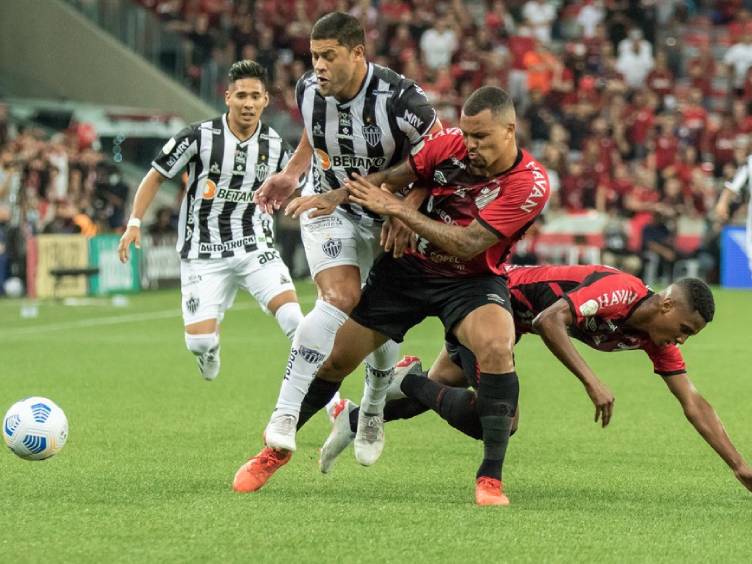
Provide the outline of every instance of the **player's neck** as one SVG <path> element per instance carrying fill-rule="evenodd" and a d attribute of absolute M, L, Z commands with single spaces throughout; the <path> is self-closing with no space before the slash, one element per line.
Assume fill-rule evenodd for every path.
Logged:
<path fill-rule="evenodd" d="M 243 142 L 251 138 L 255 133 L 259 125 L 260 120 L 248 127 L 243 127 L 234 120 L 228 112 L 227 124 L 230 130 L 237 139 Z"/>
<path fill-rule="evenodd" d="M 363 86 L 368 70 L 368 63 L 364 62 L 359 67 L 352 79 L 348 84 L 346 88 L 334 96 L 338 102 L 343 103 L 348 102 L 356 96 Z"/>
<path fill-rule="evenodd" d="M 650 322 L 654 317 L 658 305 L 656 299 L 659 294 L 655 294 L 642 302 L 632 313 L 626 321 L 626 325 L 634 329 L 645 331 L 649 328 Z"/>

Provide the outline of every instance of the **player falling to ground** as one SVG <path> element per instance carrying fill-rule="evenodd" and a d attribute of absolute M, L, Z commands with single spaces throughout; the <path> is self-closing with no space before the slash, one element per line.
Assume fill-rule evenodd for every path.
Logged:
<path fill-rule="evenodd" d="M 225 100 L 228 110 L 226 114 L 207 121 L 191 124 L 169 140 L 154 160 L 135 195 L 131 217 L 119 245 L 120 260 L 126 262 L 131 241 L 140 248 L 141 220 L 163 181 L 172 178 L 187 166 L 189 175 L 187 191 L 181 204 L 177 248 L 181 258 L 181 287 L 186 346 L 196 357 L 201 374 L 208 380 L 216 378 L 220 368 L 219 325 L 226 310 L 232 305 L 238 286 L 250 292 L 263 309 L 273 314 L 282 330 L 290 340 L 303 317 L 288 269 L 274 247 L 273 218 L 252 203 L 252 196 L 269 174 L 282 169 L 289 159 L 290 148 L 272 128 L 259 120 L 269 101 L 266 70 L 256 62 L 244 60 L 231 65 Z"/>
<path fill-rule="evenodd" d="M 752 470 L 734 447 L 712 407 L 696 389 L 690 380 L 678 346 L 704 328 L 714 317 L 714 300 L 705 282 L 690 278 L 675 283 L 660 293 L 654 293 L 635 277 L 604 265 L 508 267 L 508 277 L 517 334 L 535 333 L 540 335 L 551 351 L 584 383 L 596 375 L 573 346 L 569 337 L 577 339 L 598 350 L 612 352 L 640 349 L 649 356 L 657 373 L 680 403 L 685 416 L 697 431 L 728 465 L 742 484 L 752 491 Z M 398 370 L 385 409 L 385 420 L 407 419 L 432 409 L 453 426 L 473 438 L 481 439 L 482 433 L 475 392 L 463 388 L 469 385 L 477 388 L 476 360 L 468 350 L 448 343 L 427 375 L 423 374 L 418 359 L 410 358 Z M 320 470 L 329 473 L 336 458 L 352 441 L 358 408 L 346 399 L 338 405 L 333 429 L 322 449 Z M 602 399 L 585 383 L 587 392 L 596 406 L 595 421 L 600 419 L 604 427 L 610 422 L 614 399 L 606 389 Z"/>
<path fill-rule="evenodd" d="M 724 222 L 728 221 L 729 217 L 729 209 L 732 198 L 738 198 L 743 190 L 746 186 L 749 199 L 746 226 L 746 251 L 749 263 L 750 270 L 752 271 L 752 154 L 750 154 L 743 165 L 737 170 L 732 180 L 726 183 L 722 192 L 716 205 L 715 212 L 718 219 Z"/>
<path fill-rule="evenodd" d="M 515 336 L 508 289 L 502 275 L 503 261 L 513 243 L 520 238 L 542 210 L 550 194 L 546 172 L 528 153 L 517 148 L 515 110 L 509 95 L 497 87 L 481 87 L 466 100 L 460 120 L 461 129 L 449 129 L 434 134 L 414 149 L 408 161 L 370 177 L 378 186 L 359 176 L 348 184 L 351 200 L 377 213 L 399 218 L 420 236 L 416 252 L 398 259 L 386 253 L 373 265 L 359 303 L 337 335 L 332 352 L 317 374 L 314 385 L 330 387 L 329 395 L 304 400 L 298 423 L 303 423 L 324 405 L 344 377 L 354 370 L 365 356 L 391 338 L 400 343 L 408 330 L 430 316 L 442 319 L 448 339 L 462 344 L 475 353 L 480 367 L 477 404 L 482 424 L 484 455 L 476 476 L 476 502 L 481 505 L 505 505 L 510 502 L 502 492 L 501 471 L 519 391 L 512 353 Z M 288 458 L 262 461 L 252 460 L 236 473 L 235 488 L 249 492 L 258 489 Z M 418 212 L 393 195 L 385 186 L 396 190 L 419 179 L 431 185 L 430 196 Z"/>
<path fill-rule="evenodd" d="M 320 18 L 312 28 L 310 46 L 314 68 L 298 80 L 295 95 L 306 126 L 297 149 L 284 170 L 270 178 L 256 195 L 256 201 L 264 208 L 276 208 L 293 193 L 299 178 L 312 165 L 313 181 L 312 192 L 293 202 L 288 209 L 301 215 L 301 229 L 307 260 L 319 294 L 314 308 L 301 322 L 293 342 L 283 382 L 275 408 L 264 434 L 266 448 L 261 451 L 259 460 L 295 449 L 296 428 L 303 424 L 298 417 L 304 398 L 332 397 L 334 384 L 318 382 L 311 386 L 314 375 L 330 352 L 337 332 L 359 300 L 361 286 L 381 248 L 379 239 L 383 221 L 380 216 L 348 202 L 344 183 L 355 173 L 366 175 L 398 163 L 435 123 L 436 113 L 417 84 L 386 68 L 368 62 L 365 57 L 365 33 L 358 19 L 336 11 Z M 355 441 L 356 456 L 362 464 L 371 464 L 383 448 L 377 435 L 369 432 L 371 419 L 383 409 L 385 391 L 398 358 L 398 345 L 386 342 L 366 360 L 366 377 L 372 384 L 364 398 L 363 422 Z"/>

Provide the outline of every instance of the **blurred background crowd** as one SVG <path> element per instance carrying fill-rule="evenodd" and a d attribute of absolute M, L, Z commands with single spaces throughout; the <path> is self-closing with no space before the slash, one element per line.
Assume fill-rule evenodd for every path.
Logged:
<path fill-rule="evenodd" d="M 310 66 L 308 49 L 310 28 L 319 16 L 331 10 L 345 10 L 361 18 L 367 30 L 369 58 L 421 83 L 445 125 L 456 125 L 464 97 L 484 83 L 504 87 L 515 97 L 519 117 L 518 140 L 548 167 L 553 193 L 545 218 L 596 212 L 602 219 L 601 258 L 640 274 L 652 263 L 653 275 L 671 276 L 676 262 L 692 257 L 704 275 L 713 281 L 717 271 L 719 225 L 710 213 L 721 188 L 752 150 L 752 2 L 743 0 L 557 0 L 357 0 L 136 0 L 159 17 L 163 26 L 182 35 L 185 84 L 221 108 L 227 70 L 233 61 L 246 57 L 264 64 L 272 80 L 270 112 L 290 125 L 287 134 L 295 144 L 301 121 L 294 97 L 295 82 Z M 130 189 L 114 164 L 97 151 L 96 137 L 81 124 L 52 134 L 14 127 L 0 107 L 0 226 L 7 225 L 13 214 L 22 215 L 23 232 L 81 232 L 85 234 L 119 230 L 123 227 Z M 517 250 L 518 262 L 540 261 L 535 230 Z M 161 230 L 168 230 L 174 219 L 164 209 L 158 222 Z"/>

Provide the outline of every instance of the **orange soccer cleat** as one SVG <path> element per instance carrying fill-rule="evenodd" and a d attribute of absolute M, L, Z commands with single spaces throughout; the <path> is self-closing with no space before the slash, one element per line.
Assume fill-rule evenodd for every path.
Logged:
<path fill-rule="evenodd" d="M 234 492 L 242 493 L 249 493 L 259 490 L 279 468 L 286 464 L 291 458 L 293 452 L 285 451 L 277 451 L 266 446 L 262 451 L 247 462 L 238 470 L 234 478 L 233 485 Z"/>
<path fill-rule="evenodd" d="M 476 481 L 476 504 L 481 506 L 494 505 L 499 505 L 508 506 L 510 502 L 509 498 L 503 493 L 503 483 L 499 480 L 481 475 Z"/>

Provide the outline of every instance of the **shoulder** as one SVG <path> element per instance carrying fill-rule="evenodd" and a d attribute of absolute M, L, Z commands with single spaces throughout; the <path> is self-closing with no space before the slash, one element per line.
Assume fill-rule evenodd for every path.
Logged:
<path fill-rule="evenodd" d="M 445 152 L 448 154 L 461 153 L 465 150 L 464 139 L 462 132 L 459 128 L 445 128 L 425 137 L 414 147 L 411 153 L 414 155 L 421 152 L 431 152 L 436 151 Z M 464 157 L 464 153 L 460 156 Z"/>

